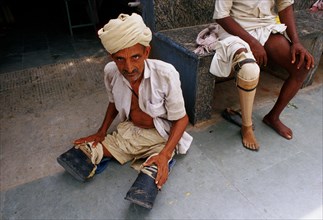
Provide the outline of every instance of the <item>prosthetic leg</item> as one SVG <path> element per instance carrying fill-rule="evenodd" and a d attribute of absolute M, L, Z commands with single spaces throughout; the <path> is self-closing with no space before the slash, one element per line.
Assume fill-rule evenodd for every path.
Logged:
<path fill-rule="evenodd" d="M 139 172 L 138 176 L 133 184 L 127 193 L 125 199 L 131 201 L 131 202 L 148 209 L 152 209 L 155 200 L 158 193 L 158 189 L 155 180 L 157 173 L 157 167 L 155 166 L 151 166 L 149 167 L 145 167 Z M 175 163 L 175 159 L 171 159 L 169 163 L 169 172 L 170 174 L 171 170 Z"/>
<path fill-rule="evenodd" d="M 242 121 L 242 133 L 244 129 L 249 129 L 249 126 L 252 130 L 252 112 L 254 100 L 256 92 L 256 88 L 259 80 L 260 69 L 251 53 L 243 52 L 237 55 L 236 55 L 233 61 L 235 74 L 236 84 L 238 90 L 241 109 Z M 243 142 L 244 146 L 248 148 L 248 149 L 257 150 L 259 146 L 254 137 L 251 139 L 255 140 L 245 140 L 245 137 L 243 137 Z M 254 146 L 256 149 L 250 148 L 249 144 Z"/>
<path fill-rule="evenodd" d="M 103 157 L 103 148 L 101 144 L 97 144 L 97 147 L 92 147 L 92 143 L 87 143 L 79 145 L 73 147 L 64 153 L 60 155 L 57 159 L 58 163 L 69 173 L 79 181 L 84 182 L 90 179 L 95 174 L 98 167 L 97 165 L 100 163 Z"/>

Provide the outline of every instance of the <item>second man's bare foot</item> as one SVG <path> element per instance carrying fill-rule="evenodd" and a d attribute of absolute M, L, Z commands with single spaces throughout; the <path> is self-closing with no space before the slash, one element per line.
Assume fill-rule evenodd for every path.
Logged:
<path fill-rule="evenodd" d="M 259 150 L 259 145 L 256 139 L 254 134 L 253 127 L 251 126 L 246 126 L 242 125 L 241 130 L 242 142 L 244 147 L 250 150 L 257 151 Z"/>
<path fill-rule="evenodd" d="M 293 135 L 293 134 L 292 130 L 282 123 L 279 119 L 275 120 L 272 120 L 269 115 L 267 115 L 263 118 L 263 122 L 267 125 L 273 129 L 280 135 L 285 138 L 289 140 L 292 139 Z"/>

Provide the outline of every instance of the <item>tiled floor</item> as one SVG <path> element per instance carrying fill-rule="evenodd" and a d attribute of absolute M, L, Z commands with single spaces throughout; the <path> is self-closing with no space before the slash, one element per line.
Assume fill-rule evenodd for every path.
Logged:
<path fill-rule="evenodd" d="M 70 148 L 73 140 L 93 133 L 100 125 L 106 109 L 107 97 L 101 78 L 104 62 L 100 62 L 100 66 L 81 62 L 83 71 L 70 73 L 64 65 L 47 66 L 45 70 L 59 69 L 51 77 L 47 77 L 45 71 L 34 81 L 27 78 L 18 78 L 19 74 L 0 74 L 0 82 L 3 78 L 6 90 L 0 95 L 12 102 L 1 102 L 0 127 L 1 144 L 0 149 L 0 219 L 141 219 L 265 219 L 294 219 L 322 219 L 322 70 L 312 86 L 301 90 L 284 113 L 281 118 L 293 128 L 294 136 L 293 140 L 286 140 L 260 121 L 271 107 L 275 99 L 281 80 L 266 74 L 262 76 L 254 110 L 254 121 L 258 140 L 261 144 L 260 152 L 252 152 L 241 147 L 241 139 L 238 127 L 220 118 L 203 126 L 188 128 L 188 132 L 193 136 L 194 140 L 187 154 L 174 156 L 177 161 L 167 182 L 158 196 L 151 211 L 132 204 L 124 198 L 137 175 L 128 162 L 123 167 L 115 161 L 111 162 L 106 170 L 87 183 L 81 183 L 74 179 L 57 163 L 56 158 Z M 232 82 L 225 82 L 216 91 L 232 91 Z M 224 104 L 223 97 L 216 100 L 219 106 Z"/>

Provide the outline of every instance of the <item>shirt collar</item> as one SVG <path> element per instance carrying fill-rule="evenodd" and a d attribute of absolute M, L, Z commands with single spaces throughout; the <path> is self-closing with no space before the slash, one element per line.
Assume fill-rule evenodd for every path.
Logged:
<path fill-rule="evenodd" d="M 145 64 L 144 69 L 144 79 L 150 78 L 151 74 L 150 67 L 149 69 L 148 62 L 147 63 L 148 59 L 147 58 L 144 62 L 144 66 Z"/>

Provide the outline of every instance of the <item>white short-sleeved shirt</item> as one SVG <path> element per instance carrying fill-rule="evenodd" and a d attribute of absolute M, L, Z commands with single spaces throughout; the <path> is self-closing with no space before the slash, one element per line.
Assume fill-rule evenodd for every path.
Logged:
<path fill-rule="evenodd" d="M 172 65 L 159 60 L 147 59 L 145 62 L 145 66 L 143 79 L 139 87 L 139 97 L 138 102 L 141 110 L 152 117 L 155 127 L 160 134 L 162 136 L 167 140 L 171 125 L 170 121 L 179 119 L 185 116 L 186 113 L 184 99 L 182 93 L 179 74 Z M 115 63 L 111 62 L 104 67 L 105 77 L 105 84 L 108 94 L 109 102 L 114 103 L 119 113 L 119 117 L 123 121 L 129 118 L 132 93 L 130 84 L 119 71 Z M 178 153 L 184 154 L 189 148 L 193 138 L 185 131 L 176 149 Z"/>
<path fill-rule="evenodd" d="M 276 11 L 281 11 L 294 3 L 294 0 L 216 0 L 215 4 L 215 8 L 213 18 L 218 19 L 224 18 L 230 16 L 236 20 L 244 29 L 249 30 L 257 28 L 266 26 L 270 24 L 274 24 L 276 23 L 275 19 L 277 15 Z"/>

